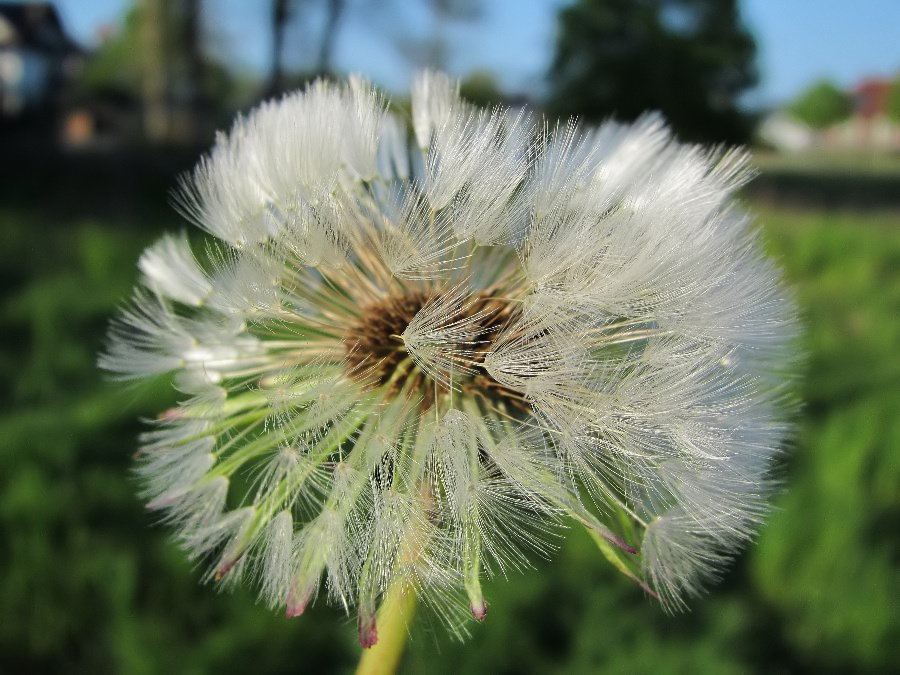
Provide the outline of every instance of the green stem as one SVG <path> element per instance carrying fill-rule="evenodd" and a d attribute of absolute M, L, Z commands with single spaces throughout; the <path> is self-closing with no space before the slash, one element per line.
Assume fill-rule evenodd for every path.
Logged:
<path fill-rule="evenodd" d="M 408 637 L 408 629 L 416 607 L 417 598 L 415 590 L 405 583 L 397 582 L 390 587 L 378 612 L 376 623 L 378 634 L 378 640 L 375 645 L 363 652 L 356 671 L 356 675 L 388 675 L 396 672 Z"/>

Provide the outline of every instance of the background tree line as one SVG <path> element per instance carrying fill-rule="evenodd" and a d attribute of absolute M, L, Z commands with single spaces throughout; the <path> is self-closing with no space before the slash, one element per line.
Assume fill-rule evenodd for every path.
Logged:
<path fill-rule="evenodd" d="M 259 5 L 269 15 L 270 47 L 267 71 L 253 84 L 241 80 L 213 50 L 208 26 L 212 5 L 202 0 L 142 0 L 129 11 L 120 31 L 99 49 L 83 80 L 90 91 L 115 91 L 141 102 L 144 133 L 151 141 L 193 136 L 218 124 L 254 98 L 274 96 L 318 76 L 333 76 L 340 36 L 349 19 L 362 16 L 390 34 L 395 49 L 416 67 L 446 67 L 454 50 L 447 26 L 480 20 L 486 7 L 482 0 L 416 0 L 416 4 L 392 0 L 267 0 Z M 547 70 L 545 94 L 530 102 L 556 117 L 576 116 L 592 123 L 612 116 L 630 121 L 649 109 L 661 111 L 681 137 L 691 140 L 746 142 L 753 119 L 739 106 L 740 95 L 757 82 L 754 39 L 741 21 L 736 0 L 580 0 L 561 9 L 553 59 Z M 464 90 L 480 104 L 496 104 L 511 96 L 520 101 L 523 93 L 503 91 L 499 75 L 480 71 L 464 79 Z M 297 60 L 298 46 L 290 41 L 298 26 L 303 27 L 305 59 Z M 431 18 L 428 25 L 415 24 L 412 9 Z"/>

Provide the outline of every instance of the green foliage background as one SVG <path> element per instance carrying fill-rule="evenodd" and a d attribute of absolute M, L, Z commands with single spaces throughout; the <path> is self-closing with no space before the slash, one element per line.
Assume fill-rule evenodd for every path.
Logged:
<path fill-rule="evenodd" d="M 824 129 L 848 118 L 853 110 L 853 100 L 851 96 L 830 81 L 823 80 L 815 83 L 803 92 L 788 108 L 789 113 L 798 120 L 816 129 Z"/>
<path fill-rule="evenodd" d="M 533 571 L 488 583 L 489 615 L 464 645 L 450 641 L 425 612 L 417 619 L 403 670 L 408 673 L 608 673 L 886 672 L 900 668 L 900 346 L 900 210 L 823 209 L 809 203 L 823 177 L 802 169 L 790 174 L 807 182 L 804 208 L 752 202 L 772 254 L 780 258 L 804 314 L 806 362 L 798 434 L 782 468 L 786 488 L 758 541 L 687 615 L 668 616 L 608 566 L 588 539 L 572 531 L 551 562 L 537 561 Z M 140 251 L 163 231 L 185 226 L 162 206 L 168 181 L 138 183 L 130 193 L 100 177 L 75 184 L 61 176 L 30 189 L 4 174 L 0 194 L 0 544 L 0 673 L 322 673 L 351 671 L 358 655 L 353 620 L 319 604 L 301 618 L 289 620 L 255 605 L 249 592 L 222 594 L 199 584 L 200 571 L 191 567 L 139 503 L 130 469 L 140 417 L 154 416 L 172 400 L 164 381 L 132 389 L 104 382 L 93 366 L 109 317 L 130 292 Z M 900 172 L 894 163 L 876 179 L 896 196 Z"/>
<path fill-rule="evenodd" d="M 547 107 L 550 114 L 564 118 L 570 116 L 596 123 L 611 117 L 632 121 L 649 110 L 660 111 L 680 137 L 693 141 L 743 143 L 749 139 L 753 121 L 738 103 L 740 95 L 757 82 L 755 38 L 744 25 L 737 0 L 576 0 L 561 7 L 557 22 L 554 57 L 549 69 Z"/>

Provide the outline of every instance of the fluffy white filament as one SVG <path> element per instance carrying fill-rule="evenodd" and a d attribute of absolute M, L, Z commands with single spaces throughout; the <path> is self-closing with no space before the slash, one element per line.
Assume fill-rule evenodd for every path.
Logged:
<path fill-rule="evenodd" d="M 671 608 L 680 607 L 754 532 L 765 514 L 771 461 L 785 438 L 784 393 L 789 380 L 794 309 L 732 194 L 747 178 L 745 155 L 678 144 L 657 116 L 582 131 L 572 122 L 552 128 L 525 115 L 478 111 L 459 97 L 457 84 L 442 74 L 423 73 L 412 87 L 412 139 L 371 87 L 357 78 L 344 86 L 319 83 L 240 117 L 184 182 L 181 209 L 215 240 L 199 263 L 185 235 L 165 237 L 141 257 L 142 286 L 113 325 L 100 365 L 125 380 L 172 372 L 185 398 L 143 435 L 139 469 L 150 508 L 161 510 L 191 555 L 211 561 L 210 576 L 224 583 L 255 577 L 263 601 L 299 615 L 323 587 L 328 600 L 358 611 L 361 643 L 377 640 L 375 612 L 390 585 L 402 582 L 460 631 L 466 613 L 483 620 L 488 608 L 480 587 L 483 575 L 527 568 L 530 553 L 549 554 L 556 529 L 567 523 L 586 527 L 605 557 Z"/>

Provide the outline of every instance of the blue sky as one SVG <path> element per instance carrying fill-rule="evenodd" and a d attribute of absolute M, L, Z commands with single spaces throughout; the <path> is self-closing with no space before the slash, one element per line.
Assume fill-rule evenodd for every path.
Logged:
<path fill-rule="evenodd" d="M 868 75 L 891 76 L 900 72 L 900 0 L 742 0 L 742 14 L 758 40 L 761 85 L 746 98 L 751 105 L 766 105 L 788 100 L 817 78 L 829 78 L 847 87 Z M 567 0 L 489 0 L 481 22 L 446 26 L 441 29 L 454 46 L 455 57 L 447 66 L 456 75 L 479 67 L 498 73 L 509 90 L 537 90 L 552 53 L 556 12 Z M 409 79 L 410 67 L 388 35 L 394 30 L 388 15 L 371 12 L 356 15 L 343 29 L 336 53 L 339 68 L 362 73 L 393 90 L 403 90 Z M 267 15 L 270 0 L 205 0 L 204 4 L 213 22 L 213 38 L 221 51 L 248 69 L 263 69 L 268 48 Z M 115 25 L 128 5 L 128 0 L 55 0 L 69 29 L 83 44 L 94 45 L 99 25 Z M 424 31 L 434 30 L 427 14 L 410 18 L 410 25 L 422 26 Z M 299 57 L 306 42 L 300 31 L 289 46 Z M 411 0 L 393 0 L 394 6 L 407 2 Z M 351 8 L 360 2 L 348 1 Z"/>

